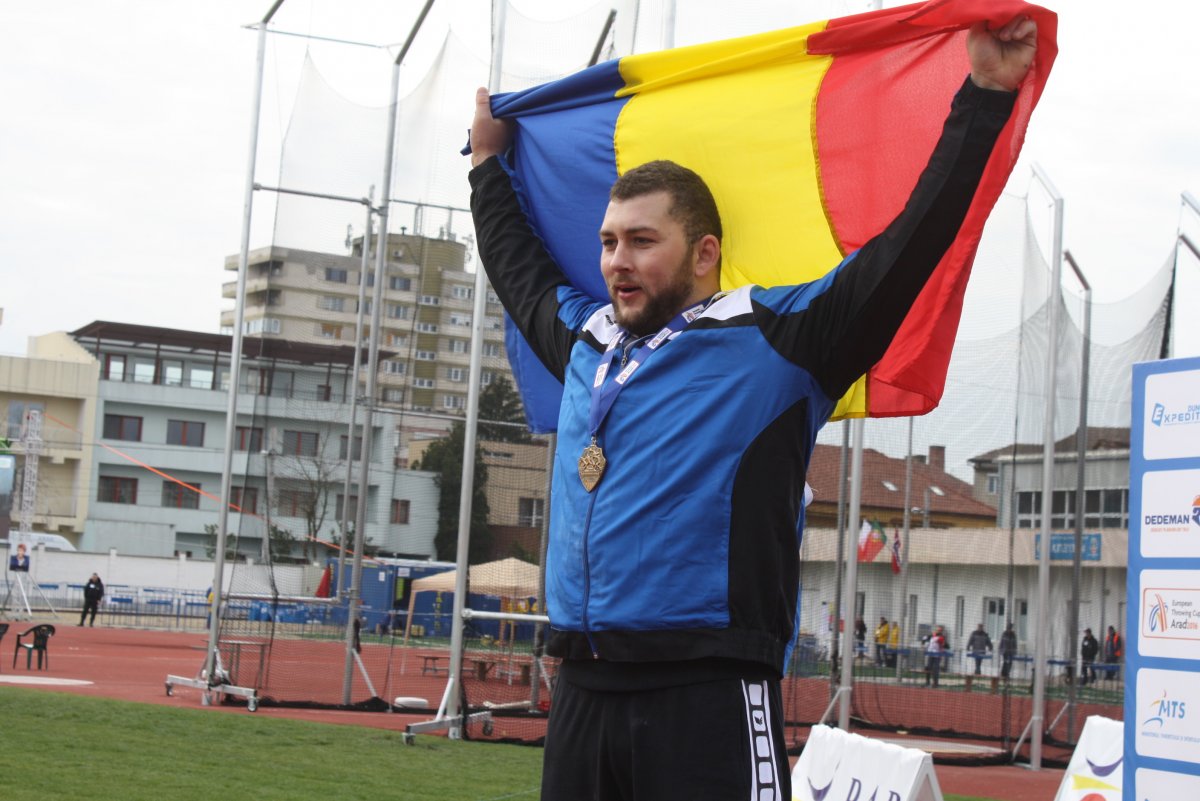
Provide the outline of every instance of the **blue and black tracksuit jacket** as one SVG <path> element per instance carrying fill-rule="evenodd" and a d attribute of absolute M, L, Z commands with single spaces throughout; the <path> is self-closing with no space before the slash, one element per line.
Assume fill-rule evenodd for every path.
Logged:
<path fill-rule="evenodd" d="M 599 433 L 609 466 L 597 488 L 587 493 L 577 473 L 577 458 L 589 443 L 588 414 L 593 380 L 601 355 L 617 330 L 610 309 L 570 286 L 528 222 L 502 160 L 490 159 L 471 171 L 472 207 L 481 258 L 495 290 L 536 354 L 564 386 L 554 467 L 547 574 L 547 610 L 553 624 L 547 652 L 558 657 L 635 663 L 730 659 L 767 666 L 778 675 L 795 624 L 805 472 L 818 432 L 845 391 L 881 358 L 923 285 L 957 235 L 996 139 L 1010 116 L 1015 94 L 980 90 L 968 79 L 954 100 L 943 133 L 904 210 L 886 229 L 821 279 L 801 285 L 770 288 L 746 286 L 719 297 L 636 372 L 617 398 Z"/>

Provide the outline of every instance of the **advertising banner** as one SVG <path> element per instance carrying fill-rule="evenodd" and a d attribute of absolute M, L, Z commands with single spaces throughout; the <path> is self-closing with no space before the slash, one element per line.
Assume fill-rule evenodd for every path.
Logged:
<path fill-rule="evenodd" d="M 1200 359 L 1190 358 L 1134 365 L 1130 471 L 1130 515 L 1125 666 L 1124 784 L 1138 800 L 1200 798 Z"/>

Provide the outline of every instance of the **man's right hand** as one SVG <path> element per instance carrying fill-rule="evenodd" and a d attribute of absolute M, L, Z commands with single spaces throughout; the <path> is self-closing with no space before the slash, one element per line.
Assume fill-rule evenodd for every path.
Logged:
<path fill-rule="evenodd" d="M 511 142 L 511 125 L 508 121 L 495 119 L 492 115 L 490 104 L 490 95 L 486 88 L 477 88 L 474 116 L 470 130 L 471 161 L 472 167 L 477 166 L 492 156 L 502 154 L 508 150 Z"/>

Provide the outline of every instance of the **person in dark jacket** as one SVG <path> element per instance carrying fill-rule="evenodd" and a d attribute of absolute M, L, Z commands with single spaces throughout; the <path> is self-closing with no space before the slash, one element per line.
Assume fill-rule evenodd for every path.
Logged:
<path fill-rule="evenodd" d="M 968 638 L 967 647 L 968 653 L 975 661 L 974 675 L 981 675 L 981 665 L 984 657 L 992 651 L 994 645 L 981 622 Z"/>
<path fill-rule="evenodd" d="M 90 610 L 91 617 L 89 625 L 93 626 L 98 607 L 105 593 L 103 583 L 95 571 L 84 586 L 83 592 L 84 598 L 84 603 L 79 626 L 83 626 Z"/>
<path fill-rule="evenodd" d="M 1010 675 L 1013 658 L 1016 654 L 1017 650 L 1017 637 L 1013 628 L 1013 624 L 1010 621 L 1007 625 L 999 640 L 999 653 L 1001 657 L 1001 677 L 1008 679 Z"/>
<path fill-rule="evenodd" d="M 978 24 L 967 38 L 971 73 L 957 95 L 927 167 L 900 216 L 824 278 L 802 286 L 721 290 L 722 227 L 716 202 L 700 175 L 673 162 L 653 161 L 628 170 L 614 184 L 600 229 L 600 271 L 612 303 L 599 303 L 569 284 L 529 222 L 507 170 L 509 125 L 493 118 L 487 90 L 478 90 L 471 132 L 471 206 L 481 261 L 501 302 L 541 362 L 562 385 L 547 562 L 548 654 L 562 659 L 547 727 L 542 799 L 791 798 L 780 679 L 786 651 L 795 631 L 804 474 L 818 432 L 848 388 L 883 356 L 901 322 L 960 228 L 1036 49 L 1036 22 L 1019 16 L 995 31 Z"/>
<path fill-rule="evenodd" d="M 1095 681 L 1096 677 L 1093 666 L 1099 651 L 1099 644 L 1090 628 L 1086 628 L 1083 637 L 1080 650 L 1080 654 L 1082 662 L 1081 673 L 1081 685 L 1086 685 Z"/>

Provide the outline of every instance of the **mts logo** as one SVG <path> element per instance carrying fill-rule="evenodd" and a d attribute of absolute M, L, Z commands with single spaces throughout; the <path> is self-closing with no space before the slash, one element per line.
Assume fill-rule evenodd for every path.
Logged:
<path fill-rule="evenodd" d="M 1168 718 L 1180 720 L 1185 718 L 1186 712 L 1186 702 L 1170 700 L 1164 698 L 1159 703 L 1159 716 L 1163 718 Z"/>
<path fill-rule="evenodd" d="M 876 786 L 869 796 L 862 795 L 864 789 L 861 781 L 854 777 L 846 797 L 846 801 L 900 801 L 901 797 L 899 793 L 893 790 L 884 790 L 880 787 Z"/>

